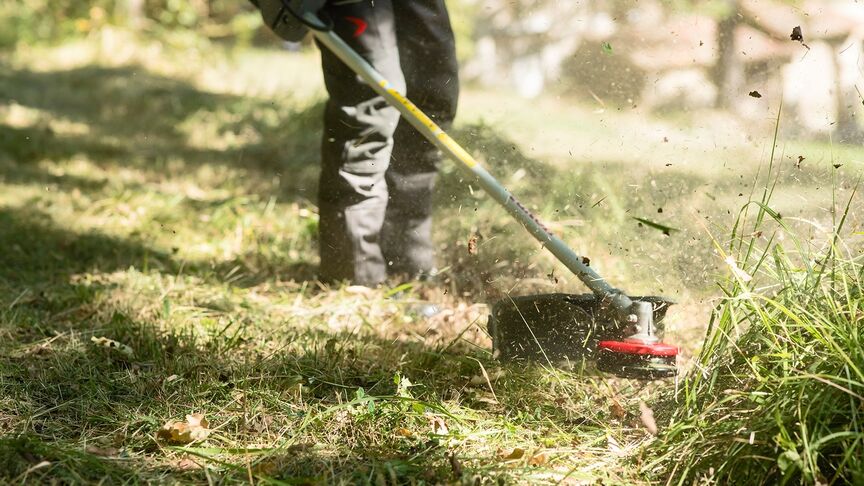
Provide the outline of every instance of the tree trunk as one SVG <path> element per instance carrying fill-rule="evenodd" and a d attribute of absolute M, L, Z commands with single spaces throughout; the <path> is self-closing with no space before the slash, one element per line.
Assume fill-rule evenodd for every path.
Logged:
<path fill-rule="evenodd" d="M 833 54 L 834 74 L 836 97 L 836 122 L 835 135 L 841 142 L 858 144 L 864 142 L 864 134 L 858 124 L 856 118 L 857 105 L 858 99 L 854 84 L 851 87 L 844 79 L 839 52 L 841 44 L 831 43 Z"/>
<path fill-rule="evenodd" d="M 740 20 L 739 4 L 738 0 L 727 0 L 728 14 L 719 22 L 717 31 L 718 51 L 717 63 L 714 70 L 714 79 L 718 89 L 718 96 L 716 102 L 717 107 L 723 109 L 734 109 L 736 105 L 736 100 L 740 99 L 744 82 L 744 67 L 736 52 L 735 32 Z"/>
<path fill-rule="evenodd" d="M 126 14 L 129 26 L 135 29 L 140 28 L 144 23 L 145 18 L 144 9 L 144 0 L 126 0 Z"/>

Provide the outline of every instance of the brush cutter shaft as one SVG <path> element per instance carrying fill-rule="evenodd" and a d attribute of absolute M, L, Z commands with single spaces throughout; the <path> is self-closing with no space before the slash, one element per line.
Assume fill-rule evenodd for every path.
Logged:
<path fill-rule="evenodd" d="M 317 40 L 329 49 L 357 74 L 377 93 L 383 97 L 402 114 L 403 118 L 409 122 L 432 143 L 451 158 L 457 161 L 460 168 L 465 172 L 476 178 L 480 186 L 512 215 L 546 248 L 600 298 L 611 300 L 612 305 L 624 314 L 630 314 L 633 301 L 619 290 L 611 286 L 591 268 L 559 238 L 554 235 L 479 163 L 432 120 L 401 93 L 394 89 L 386 79 L 331 30 L 311 30 Z"/>

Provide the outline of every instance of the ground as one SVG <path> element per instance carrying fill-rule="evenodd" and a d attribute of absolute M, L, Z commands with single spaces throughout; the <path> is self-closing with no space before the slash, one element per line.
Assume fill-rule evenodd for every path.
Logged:
<path fill-rule="evenodd" d="M 505 365 L 493 358 L 484 325 L 489 304 L 505 296 L 539 292 L 585 292 L 576 280 L 450 164 L 444 164 L 435 215 L 443 276 L 436 284 L 391 284 L 374 291 L 315 283 L 317 214 L 314 200 L 323 92 L 316 53 L 228 48 L 179 35 L 156 42 L 110 28 L 85 40 L 51 48 L 21 48 L 0 57 L 0 380 L 0 477 L 14 482 L 108 482 L 397 483 L 648 483 L 640 465 L 654 437 L 646 426 L 644 408 L 674 407 L 674 381 L 648 383 L 611 378 L 596 372 Z M 454 135 L 611 282 L 635 294 L 663 294 L 679 301 L 667 317 L 666 340 L 681 345 L 683 371 L 699 348 L 719 291 L 714 283 L 730 271 L 713 244 L 725 245 L 737 212 L 762 185 L 772 152 L 777 182 L 773 207 L 814 242 L 831 232 L 833 204 L 845 200 L 864 161 L 863 149 L 825 142 L 795 142 L 773 137 L 780 103 L 762 98 L 765 122 L 744 126 L 713 112 L 657 117 L 634 106 L 608 107 L 553 94 L 533 100 L 468 85 L 464 91 Z M 210 434 L 185 445 L 159 438 L 161 426 L 203 413 Z M 416 303 L 426 298 L 440 303 L 445 311 L 430 320 L 416 314 Z M 636 220 L 637 216 L 675 229 L 668 235 Z M 467 250 L 471 236 L 479 238 L 476 255 Z"/>

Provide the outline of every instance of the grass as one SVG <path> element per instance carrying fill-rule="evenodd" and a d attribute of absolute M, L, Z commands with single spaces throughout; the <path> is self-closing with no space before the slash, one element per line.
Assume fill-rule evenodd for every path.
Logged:
<path fill-rule="evenodd" d="M 184 37 L 147 41 L 110 29 L 83 41 L 52 48 L 22 48 L 0 58 L 0 375 L 0 481 L 15 483 L 178 483 L 467 484 L 648 483 L 684 473 L 667 469 L 669 454 L 698 451 L 697 439 L 669 441 L 667 450 L 649 449 L 697 418 L 694 404 L 706 398 L 694 373 L 680 388 L 688 397 L 656 440 L 640 422 L 640 402 L 650 402 L 664 419 L 662 398 L 674 395 L 674 383 L 641 383 L 607 378 L 590 372 L 514 367 L 493 360 L 484 328 L 487 304 L 501 297 L 539 291 L 582 291 L 580 286 L 479 191 L 470 189 L 450 165 L 442 166 L 436 233 L 445 279 L 437 285 L 390 286 L 370 292 L 315 283 L 317 214 L 314 201 L 322 92 L 315 53 L 235 51 Z M 710 238 L 736 222 L 735 210 L 759 191 L 758 165 L 766 146 L 736 139 L 719 148 L 700 126 L 680 126 L 636 112 L 600 113 L 567 99 L 518 100 L 505 93 L 467 88 L 455 134 L 556 231 L 612 280 L 633 293 L 667 294 L 682 301 L 668 316 L 667 337 L 683 346 L 685 360 L 698 351 L 712 307 L 746 300 L 715 296 L 714 278 L 728 271 Z M 780 155 L 771 206 L 803 247 L 821 242 L 837 228 L 829 208 L 851 196 L 854 173 L 864 162 L 861 148 L 793 143 Z M 171 446 L 155 439 L 161 425 L 203 412 L 213 432 L 203 442 Z M 446 309 L 430 321 L 415 315 L 415 302 L 432 298 Z M 694 365 L 710 374 L 721 368 L 706 360 L 720 345 L 713 339 Z M 838 268 L 812 289 L 859 278 Z M 860 232 L 860 199 L 854 199 L 844 227 Z M 670 237 L 637 222 L 635 216 L 681 229 Z M 131 355 L 92 343 L 91 337 L 113 339 L 131 348 Z M 818 447 L 800 451 L 801 465 L 819 463 Z M 688 478 L 715 466 L 694 457 Z M 477 256 L 466 251 L 470 235 L 480 235 Z M 738 327 L 714 317 L 713 333 Z M 791 161 L 801 152 L 812 162 L 798 170 Z M 387 298 L 397 287 L 407 291 L 401 299 Z M 739 263 L 751 261 L 735 246 Z"/>
<path fill-rule="evenodd" d="M 673 399 L 669 397 L 665 418 L 671 423 L 659 441 L 648 447 L 654 457 L 642 470 L 669 484 L 689 484 L 702 481 L 724 483 L 747 478 L 751 484 L 857 484 L 864 480 L 862 409 L 864 386 L 864 356 L 861 345 L 864 334 L 864 296 L 861 291 L 864 272 L 860 232 L 850 231 L 847 226 L 860 184 L 856 181 L 849 199 L 832 205 L 832 231 L 818 247 L 802 240 L 770 205 L 777 178 L 772 163 L 768 169 L 766 189 L 739 212 L 730 242 L 716 247 L 734 269 L 730 278 L 720 286 L 724 295 L 713 312 L 703 350 Z"/>

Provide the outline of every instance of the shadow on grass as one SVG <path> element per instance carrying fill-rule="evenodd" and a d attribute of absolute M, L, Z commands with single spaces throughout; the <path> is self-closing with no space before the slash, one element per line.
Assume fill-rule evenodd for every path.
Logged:
<path fill-rule="evenodd" d="M 203 337 L 190 329 L 159 330 L 157 323 L 133 318 L 121 309 L 107 306 L 75 331 L 61 333 L 0 356 L 0 479 L 37 482 L 112 482 L 209 481 L 203 470 L 188 470 L 187 453 L 155 441 L 154 434 L 163 423 L 197 411 L 205 414 L 217 431 L 201 453 L 214 456 L 208 474 L 228 482 L 245 481 L 251 471 L 255 476 L 322 484 L 377 484 L 379 476 L 404 482 L 423 480 L 436 483 L 457 478 L 447 457 L 452 451 L 446 440 L 428 435 L 428 416 L 414 404 L 460 403 L 460 407 L 492 408 L 502 414 L 519 414 L 520 426 L 543 428 L 551 421 L 560 425 L 596 429 L 596 421 L 564 410 L 546 395 L 551 384 L 540 368 L 511 370 L 514 383 L 497 383 L 499 405 L 482 401 L 483 390 L 468 384 L 468 377 L 480 375 L 480 365 L 470 353 L 455 348 L 446 353 L 420 342 L 395 341 L 374 334 L 291 328 L 263 330 L 272 345 L 283 350 L 277 354 L 259 347 L 262 334 L 245 336 L 242 324 L 235 340 L 216 328 Z M 417 384 L 405 390 L 417 399 L 407 401 L 384 398 L 351 406 L 361 387 L 372 397 L 392 397 L 400 392 L 392 377 L 398 373 Z M 133 348 L 134 358 L 89 343 L 90 335 L 107 335 Z M 466 466 L 467 478 L 476 473 L 491 479 L 507 474 L 506 467 L 495 467 L 490 457 L 478 471 Z M 255 451 L 243 452 L 247 444 L 275 443 L 284 445 L 263 455 Z M 0 325 L 20 317 L 21 308 L 0 310 Z M 407 426 L 418 432 L 409 438 L 393 432 Z M 443 416 L 456 431 L 458 421 L 476 419 Z M 486 356 L 476 355 L 489 368 L 494 365 Z"/>
<path fill-rule="evenodd" d="M 267 181 L 284 174 L 280 189 L 282 198 L 291 199 L 316 193 L 322 104 L 302 109 L 285 108 L 268 100 L 202 91 L 185 82 L 155 74 L 137 66 L 115 67 L 82 67 L 69 70 L 40 72 L 16 69 L 0 64 L 0 102 L 16 103 L 51 118 L 86 125 L 85 133 L 73 135 L 53 132 L 47 125 L 25 128 L 0 125 L 0 158 L 8 158 L 14 163 L 0 166 L 0 177 L 18 183 L 40 182 L 39 168 L 32 166 L 44 159 L 57 161 L 80 155 L 106 167 L 132 167 L 151 174 L 162 174 L 169 165 L 179 163 L 188 170 L 204 165 L 224 165 L 250 171 L 256 178 Z M 217 125 L 196 144 L 190 144 L 190 134 L 183 125 L 193 119 Z M 225 137 L 248 137 L 247 143 L 215 149 L 208 138 Z"/>
<path fill-rule="evenodd" d="M 133 266 L 140 268 L 145 266 L 170 272 L 179 267 L 169 255 L 153 250 L 142 243 L 113 237 L 95 232 L 77 233 L 57 227 L 49 215 L 34 209 L 0 209 L 0 259 L 0 280 L 17 288 L 33 286 L 42 287 L 67 284 L 71 275 L 85 272 L 108 273 Z"/>

